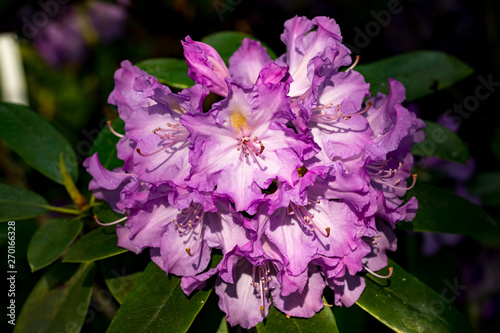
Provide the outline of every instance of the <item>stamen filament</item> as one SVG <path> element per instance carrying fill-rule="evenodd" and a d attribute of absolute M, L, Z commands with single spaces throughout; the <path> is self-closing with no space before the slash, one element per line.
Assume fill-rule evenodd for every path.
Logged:
<path fill-rule="evenodd" d="M 394 183 L 396 184 L 390 184 L 382 180 L 376 178 L 374 179 L 372 178 L 374 181 L 383 185 L 385 185 L 395 189 L 404 190 L 410 190 L 415 186 L 417 177 L 417 174 L 412 174 L 412 184 L 408 187 L 396 186 L 400 183 L 400 179 L 399 179 Z"/>
<path fill-rule="evenodd" d="M 169 145 L 166 145 L 155 151 L 151 153 L 142 153 L 140 149 L 138 147 L 136 150 L 137 153 L 142 156 L 145 157 L 151 156 L 156 154 L 162 151 L 167 148 L 168 148 Z"/>
<path fill-rule="evenodd" d="M 108 128 L 110 129 L 111 133 L 120 138 L 121 138 L 125 135 L 119 133 L 115 131 L 111 125 L 112 121 L 108 120 L 107 123 Z"/>
<path fill-rule="evenodd" d="M 391 277 L 393 272 L 393 267 L 389 267 L 389 273 L 386 275 L 380 275 L 374 272 L 365 266 L 364 265 L 364 269 L 365 269 L 370 273 L 375 276 L 379 278 L 386 279 Z"/>
<path fill-rule="evenodd" d="M 316 231 L 326 238 L 330 237 L 330 229 L 331 228 L 327 227 L 324 232 L 313 222 L 314 214 L 310 214 L 304 206 L 299 206 L 292 202 L 290 202 L 289 208 L 292 210 L 287 212 L 290 215 L 295 215 L 298 221 L 305 226 L 310 228 L 311 231 Z"/>
<path fill-rule="evenodd" d="M 122 218 L 112 222 L 106 223 L 104 223 L 99 220 L 97 215 L 94 215 L 93 217 L 96 223 L 102 226 L 108 226 L 115 225 L 119 223 L 128 219 L 128 216 L 126 216 Z"/>
<path fill-rule="evenodd" d="M 353 69 L 358 63 L 360 59 L 360 56 L 358 55 L 357 54 L 354 62 L 346 71 L 349 71 Z"/>

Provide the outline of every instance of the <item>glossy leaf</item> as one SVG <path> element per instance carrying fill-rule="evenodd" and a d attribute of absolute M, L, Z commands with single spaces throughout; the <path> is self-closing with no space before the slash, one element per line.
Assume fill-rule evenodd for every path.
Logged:
<path fill-rule="evenodd" d="M 366 283 L 366 288 L 357 302 L 359 306 L 383 323 L 397 332 L 474 332 L 466 318 L 451 304 L 463 290 L 465 286 L 457 285 L 457 281 L 451 281 L 445 280 L 441 294 L 437 293 L 395 263 L 389 259 L 389 267 L 395 268 L 391 277 L 386 280 L 377 278 L 372 275 L 367 275 L 365 279 Z"/>
<path fill-rule="evenodd" d="M 307 319 L 294 317 L 287 318 L 286 315 L 278 310 L 272 305 L 270 308 L 269 313 L 265 320 L 256 326 L 257 332 L 262 333 L 281 332 L 309 332 L 313 333 L 318 332 L 339 332 L 337 326 L 334 316 L 330 308 L 326 306 L 312 317 Z"/>
<path fill-rule="evenodd" d="M 151 261 L 150 263 L 120 308 L 106 333 L 123 332 L 186 332 L 208 298 L 212 290 L 203 290 L 195 291 L 189 298 L 185 295 L 180 286 L 181 278 L 171 275 L 167 276 L 164 271 Z"/>
<path fill-rule="evenodd" d="M 142 274 L 149 260 L 148 253 L 145 253 L 146 257 L 129 252 L 123 254 L 102 260 L 100 263 L 106 285 L 112 294 L 119 303 L 122 304 Z"/>
<path fill-rule="evenodd" d="M 98 260 L 114 256 L 128 251 L 127 250 L 117 246 L 118 239 L 116 233 L 116 226 L 110 226 L 108 227 L 100 227 L 81 237 L 69 250 L 62 262 L 78 262 L 78 263 Z"/>
<path fill-rule="evenodd" d="M 28 107 L 20 105 L 8 103 L 0 103 L 0 135 L 14 151 L 18 154 L 32 167 L 59 184 L 63 184 L 63 180 L 59 171 L 59 157 L 62 152 L 66 165 L 74 181 L 76 181 L 78 174 L 78 168 L 74 151 L 60 132 L 50 123 Z"/>
<path fill-rule="evenodd" d="M 27 255 L 29 264 L 31 268 L 32 272 L 47 266 L 59 258 L 75 239 L 82 229 L 82 222 L 75 219 L 63 219 L 62 218 L 48 221 L 37 229 L 30 242 Z"/>
<path fill-rule="evenodd" d="M 158 79 L 162 83 L 175 88 L 183 89 L 188 88 L 194 85 L 194 81 L 187 75 L 188 71 L 188 65 L 184 59 L 170 58 L 157 58 L 155 59 L 151 59 L 145 60 L 137 64 L 137 66 Z"/>
<path fill-rule="evenodd" d="M 407 197 L 414 196 L 418 199 L 418 208 L 416 216 L 412 222 L 401 222 L 397 224 L 397 228 L 422 232 L 434 232 L 443 233 L 462 234 L 466 235 L 479 232 L 492 231 L 498 229 L 493 219 L 483 210 L 478 206 L 471 202 L 451 192 L 438 187 L 417 181 L 416 186 L 407 193 Z"/>
<path fill-rule="evenodd" d="M 82 328 L 90 301 L 91 294 L 95 273 L 95 266 L 92 262 L 80 265 L 71 265 L 59 263 L 49 269 L 40 279 L 31 292 L 22 309 L 14 328 L 14 333 L 27 332 L 36 332 L 40 333 L 59 332 L 79 332 Z"/>
<path fill-rule="evenodd" d="M 0 184 L 0 222 L 3 222 L 11 220 L 19 220 L 26 219 L 40 215 L 46 212 L 48 203 L 44 198 L 37 194 L 28 190 L 3 184 Z"/>
<path fill-rule="evenodd" d="M 105 126 L 96 138 L 90 151 L 89 156 L 92 156 L 94 153 L 98 152 L 99 159 L 102 165 L 109 170 L 112 170 L 118 167 L 123 166 L 123 161 L 117 157 L 117 152 L 116 145 L 120 138 L 113 134 L 107 126 Z M 119 133 L 124 133 L 124 121 L 120 118 L 116 118 L 112 121 L 111 125 L 114 130 Z"/>
<path fill-rule="evenodd" d="M 241 45 L 243 39 L 247 37 L 251 39 L 257 40 L 254 36 L 240 32 L 230 31 L 221 31 L 206 36 L 201 39 L 201 41 L 215 48 L 218 52 L 227 65 L 229 59 L 233 54 Z M 268 53 L 272 59 L 276 59 L 276 54 L 268 46 L 261 42 L 261 45 L 265 47 Z"/>
<path fill-rule="evenodd" d="M 406 101 L 412 100 L 429 95 L 437 91 L 447 88 L 468 76 L 473 72 L 472 68 L 454 57 L 438 51 L 416 51 L 380 60 L 369 64 L 356 66 L 355 69 L 365 76 L 366 81 L 370 83 L 370 90 L 374 96 L 378 91 L 387 94 L 389 90 L 388 83 L 388 77 L 393 78 L 403 83 L 406 88 Z"/>
<path fill-rule="evenodd" d="M 468 150 L 466 146 L 460 138 L 452 131 L 445 127 L 430 121 L 425 121 L 426 125 L 424 129 L 425 135 L 425 139 L 423 142 L 415 144 L 412 151 L 413 155 L 426 156 L 434 156 L 446 160 L 453 161 L 465 164 L 470 158 Z"/>

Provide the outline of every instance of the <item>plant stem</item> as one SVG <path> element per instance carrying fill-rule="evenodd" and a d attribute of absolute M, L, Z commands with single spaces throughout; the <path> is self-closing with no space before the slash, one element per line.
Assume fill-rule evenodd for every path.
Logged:
<path fill-rule="evenodd" d="M 75 215 L 79 215 L 83 212 L 81 211 L 76 209 L 59 207 L 52 206 L 48 205 L 44 205 L 43 207 L 51 211 Z"/>

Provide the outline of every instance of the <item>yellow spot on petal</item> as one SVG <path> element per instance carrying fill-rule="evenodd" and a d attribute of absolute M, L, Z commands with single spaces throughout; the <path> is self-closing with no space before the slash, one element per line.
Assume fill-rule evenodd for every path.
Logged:
<path fill-rule="evenodd" d="M 247 126 L 247 119 L 242 111 L 239 107 L 235 107 L 232 111 L 229 117 L 230 122 L 232 126 L 236 129 L 245 129 Z"/>

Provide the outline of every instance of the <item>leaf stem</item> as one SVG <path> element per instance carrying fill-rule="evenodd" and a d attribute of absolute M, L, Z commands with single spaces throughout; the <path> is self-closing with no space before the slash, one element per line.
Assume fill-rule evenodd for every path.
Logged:
<path fill-rule="evenodd" d="M 43 207 L 51 211 L 75 215 L 79 215 L 83 212 L 82 211 L 75 209 L 70 208 L 58 207 L 47 205 L 43 205 Z"/>

